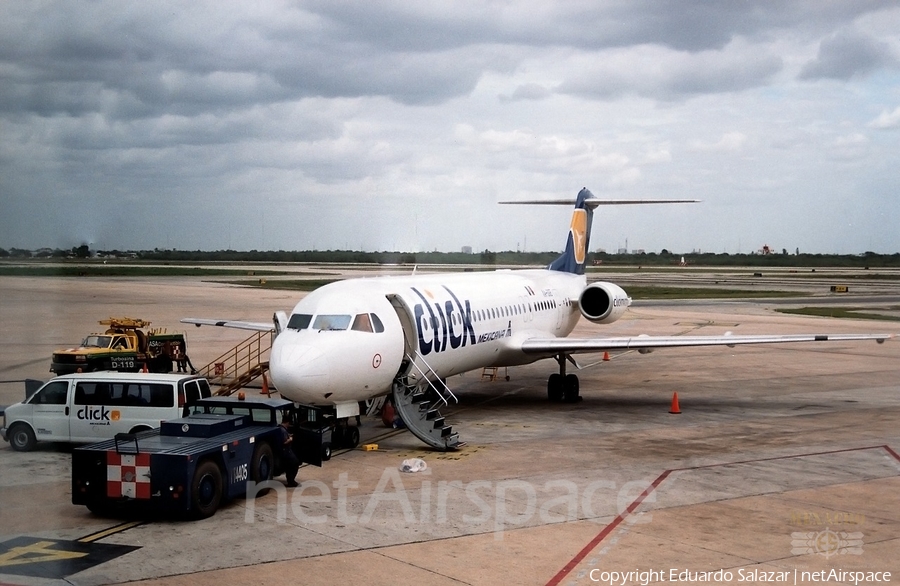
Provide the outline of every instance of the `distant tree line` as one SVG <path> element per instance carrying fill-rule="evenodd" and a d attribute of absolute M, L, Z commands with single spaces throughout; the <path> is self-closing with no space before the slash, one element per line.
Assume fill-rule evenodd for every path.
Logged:
<path fill-rule="evenodd" d="M 148 261 L 173 263 L 190 262 L 211 262 L 234 263 L 242 262 L 277 263 L 351 263 L 381 265 L 396 264 L 523 265 L 546 265 L 560 255 L 558 251 L 536 252 L 496 251 L 485 250 L 479 253 L 447 252 L 371 252 L 340 250 L 312 251 L 236 251 L 232 250 L 212 251 L 186 251 L 157 249 L 150 251 L 97 250 L 92 253 L 86 244 L 68 249 L 43 249 L 34 252 L 16 248 L 7 250 L 0 248 L 0 258 L 15 258 L 84 259 L 92 257 L 109 258 L 125 258 Z M 663 249 L 660 253 L 618 254 L 596 252 L 588 255 L 587 265 L 606 266 L 628 265 L 649 266 L 672 266 L 680 264 L 682 257 L 688 266 L 811 267 L 900 267 L 900 253 L 886 254 L 867 252 L 860 254 L 790 254 L 785 251 L 781 253 L 761 254 L 696 253 L 680 254 Z"/>
<path fill-rule="evenodd" d="M 91 257 L 91 252 L 88 244 L 83 245 L 69 249 L 54 249 L 44 248 L 34 251 L 16 248 L 12 248 L 8 250 L 0 248 L 0 258 L 54 258 L 58 259 L 73 258 L 78 258 L 83 259 Z"/>

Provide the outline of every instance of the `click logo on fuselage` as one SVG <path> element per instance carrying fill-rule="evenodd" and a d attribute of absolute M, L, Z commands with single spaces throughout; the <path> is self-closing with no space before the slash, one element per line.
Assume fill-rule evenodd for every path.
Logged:
<path fill-rule="evenodd" d="M 417 288 L 412 288 L 413 292 L 421 299 L 423 303 L 417 303 L 413 308 L 416 325 L 419 348 L 419 352 L 423 357 L 433 352 L 441 352 L 451 349 L 455 349 L 476 343 L 476 338 L 472 322 L 470 300 L 460 301 L 450 289 L 444 286 L 451 298 L 441 303 L 440 301 L 430 302 Z M 431 328 L 425 328 L 426 324 L 430 324 Z M 455 320 L 454 313 L 458 316 Z"/>

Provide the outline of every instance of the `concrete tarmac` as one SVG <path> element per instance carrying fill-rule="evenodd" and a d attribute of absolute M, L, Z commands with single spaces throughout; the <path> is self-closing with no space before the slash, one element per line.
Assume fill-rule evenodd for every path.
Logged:
<path fill-rule="evenodd" d="M 449 379 L 461 402 L 443 413 L 467 445 L 456 453 L 433 453 L 407 432 L 385 428 L 378 419 L 364 418 L 362 441 L 378 443 L 378 451 L 343 450 L 321 468 L 302 467 L 299 488 L 231 502 L 208 520 L 102 518 L 70 503 L 69 450 L 52 444 L 24 454 L 0 444 L 0 584 L 228 584 L 232 583 L 491 584 L 559 584 L 704 582 L 735 583 L 854 583 L 859 571 L 892 583 L 900 578 L 900 508 L 900 343 L 823 343 L 733 348 L 682 349 L 614 355 L 607 363 L 594 356 L 579 356 L 582 401 L 576 404 L 549 404 L 545 378 L 557 368 L 552 360 L 509 369 L 510 380 L 483 380 L 480 371 Z M 232 287 L 184 279 L 37 279 L 4 277 L 0 279 L 0 381 L 47 378 L 50 352 L 96 330 L 96 321 L 116 314 L 151 319 L 154 326 L 182 329 L 177 319 L 190 316 L 267 321 L 275 309 L 290 310 L 301 294 Z M 634 307 L 622 320 L 604 327 L 582 322 L 573 336 L 706 334 L 892 332 L 890 323 L 777 315 L 764 302 Z M 189 352 L 196 366 L 207 363 L 248 333 L 207 327 L 187 330 Z M 21 399 L 21 382 L 0 382 L 1 404 Z M 410 475 L 397 469 L 408 458 L 424 458 L 428 470 Z M 673 393 L 678 392 L 681 414 L 669 414 Z"/>

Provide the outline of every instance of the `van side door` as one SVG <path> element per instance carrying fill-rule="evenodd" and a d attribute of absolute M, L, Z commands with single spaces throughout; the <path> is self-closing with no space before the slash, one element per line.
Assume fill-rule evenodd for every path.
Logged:
<path fill-rule="evenodd" d="M 114 420 L 118 421 L 119 411 L 110 408 L 111 396 L 111 389 L 115 383 L 111 383 L 104 381 L 90 381 L 85 380 L 76 382 L 73 394 L 71 423 L 70 428 L 72 442 L 89 442 L 113 436 L 109 430 Z"/>
<path fill-rule="evenodd" d="M 33 395 L 28 402 L 32 407 L 32 421 L 37 441 L 70 441 L 70 428 L 69 424 L 70 406 L 69 392 L 70 382 L 66 380 L 49 382 Z"/>

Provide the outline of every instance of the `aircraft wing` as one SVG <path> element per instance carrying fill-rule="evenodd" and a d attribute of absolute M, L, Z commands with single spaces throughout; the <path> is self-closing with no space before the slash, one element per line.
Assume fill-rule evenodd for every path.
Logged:
<path fill-rule="evenodd" d="M 889 334 L 816 334 L 784 335 L 726 335 L 716 336 L 647 336 L 604 338 L 532 338 L 523 341 L 521 350 L 527 354 L 545 354 L 550 355 L 600 352 L 615 350 L 650 350 L 658 348 L 702 346 L 730 346 L 749 344 L 874 340 L 881 343 L 893 336 Z"/>
<path fill-rule="evenodd" d="M 231 320 L 222 320 L 198 318 L 183 318 L 179 322 L 193 324 L 199 327 L 203 325 L 209 325 L 256 331 L 272 331 L 276 329 L 273 323 L 250 322 Z"/>

